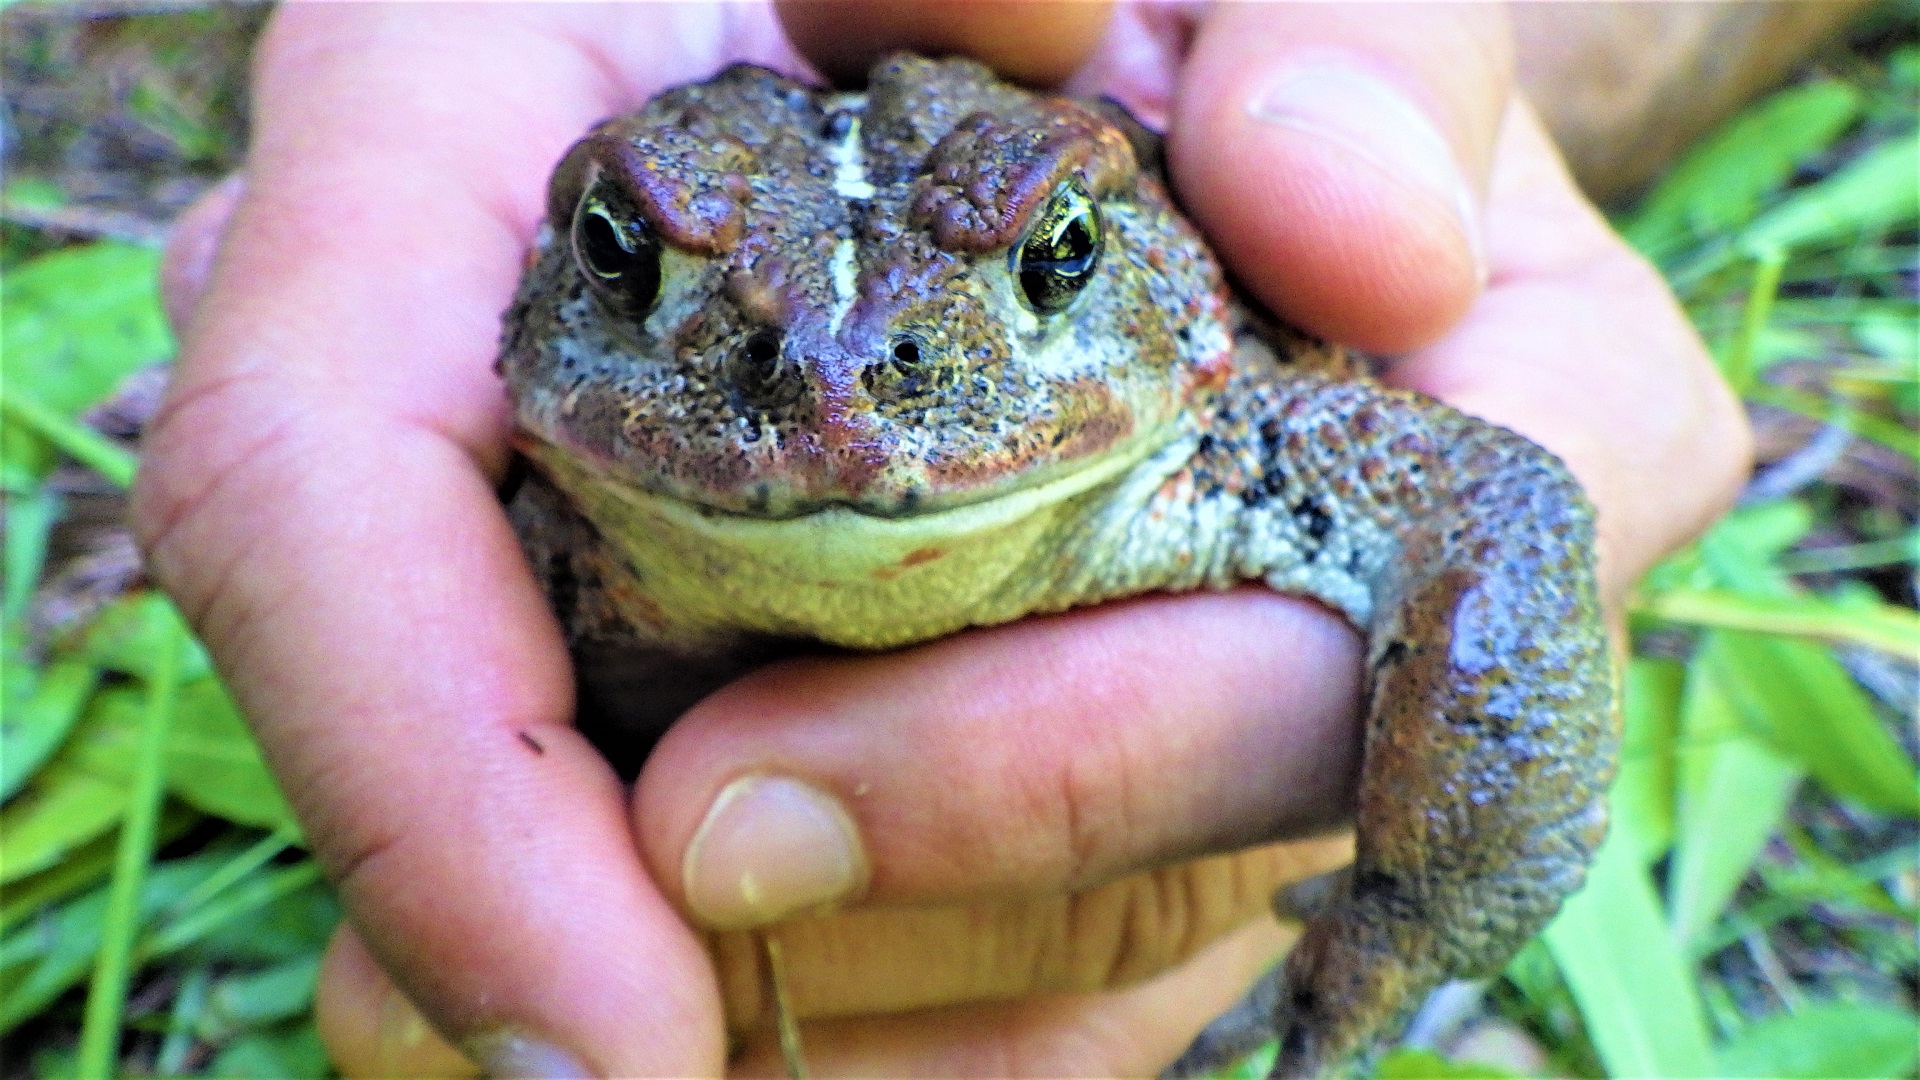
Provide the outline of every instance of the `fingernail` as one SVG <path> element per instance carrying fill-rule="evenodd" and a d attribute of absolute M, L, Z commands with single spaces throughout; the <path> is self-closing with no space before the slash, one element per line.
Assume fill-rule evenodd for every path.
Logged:
<path fill-rule="evenodd" d="M 756 775 L 737 779 L 721 791 L 692 840 L 683 863 L 683 880 L 689 906 L 700 920 L 716 928 L 741 928 L 767 924 L 793 914 L 849 897 L 865 883 L 867 864 L 854 824 L 837 799 L 808 784 L 790 778 Z"/>
<path fill-rule="evenodd" d="M 462 1049 L 480 1066 L 487 1077 L 499 1080 L 584 1080 L 594 1076 L 578 1059 L 558 1047 L 543 1041 L 509 1031 L 502 1031 L 469 1040 Z"/>
<path fill-rule="evenodd" d="M 1256 120 L 1287 126 L 1334 142 L 1443 203 L 1454 212 L 1481 279 L 1485 278 L 1485 261 L 1477 199 L 1444 133 L 1421 107 L 1387 79 L 1357 63 L 1331 58 L 1296 63 L 1277 72 L 1271 82 L 1253 98 L 1247 112 Z"/>
<path fill-rule="evenodd" d="M 385 1050 L 390 1050 L 392 1054 L 403 1058 L 427 1043 L 433 1036 L 432 1029 L 410 1000 L 396 989 L 390 987 L 381 999 L 378 1015 L 380 1045 Z"/>

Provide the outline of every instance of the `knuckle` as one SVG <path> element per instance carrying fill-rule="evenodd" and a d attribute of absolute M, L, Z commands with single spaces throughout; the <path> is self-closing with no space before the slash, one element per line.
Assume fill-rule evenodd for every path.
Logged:
<path fill-rule="evenodd" d="M 133 491 L 132 522 L 136 542 L 157 580 L 175 598 L 191 623 L 204 632 L 215 611 L 229 605 L 234 598 L 235 571 L 256 541 L 256 534 L 245 526 L 263 493 L 276 486 L 262 467 L 279 459 L 292 437 L 291 422 L 255 423 L 253 380 L 241 378 L 182 390 L 177 384 L 143 438 L 143 458 Z"/>
<path fill-rule="evenodd" d="M 1158 868 L 1069 898 L 1063 930 L 1069 944 L 1059 952 L 1070 958 L 1066 970 L 1054 974 L 1060 985 L 1082 990 L 1122 988 L 1137 985 L 1185 962 L 1220 937 L 1266 913 L 1273 884 L 1269 860 L 1259 850 L 1227 856 L 1219 856 Z"/>

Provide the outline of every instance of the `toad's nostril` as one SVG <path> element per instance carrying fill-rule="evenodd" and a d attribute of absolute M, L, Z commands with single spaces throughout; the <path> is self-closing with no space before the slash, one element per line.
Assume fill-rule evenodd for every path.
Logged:
<path fill-rule="evenodd" d="M 745 405 L 757 410 L 773 410 L 789 405 L 798 399 L 802 390 L 800 374 L 781 354 L 781 336 L 773 330 L 761 330 L 753 334 L 738 348 L 728 365 L 727 375 Z"/>
<path fill-rule="evenodd" d="M 777 362 L 779 345 L 776 335 L 770 331 L 761 331 L 752 336 L 742 347 L 742 357 L 749 364 L 759 368 L 769 368 Z"/>
<path fill-rule="evenodd" d="M 867 366 L 862 373 L 862 381 L 869 394 L 878 400 L 899 404 L 922 397 L 936 389 L 935 374 L 927 360 L 919 337 L 912 334 L 901 334 L 894 338 L 887 359 Z"/>

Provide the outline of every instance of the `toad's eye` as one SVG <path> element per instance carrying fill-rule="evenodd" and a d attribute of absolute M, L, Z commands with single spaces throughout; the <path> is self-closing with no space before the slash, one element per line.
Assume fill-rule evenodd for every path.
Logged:
<path fill-rule="evenodd" d="M 661 255 L 659 243 L 637 213 L 623 212 L 624 200 L 597 183 L 589 187 L 576 208 L 571 230 L 571 242 L 576 263 L 597 294 L 618 312 L 637 321 L 645 318 L 658 297 L 661 281 Z"/>
<path fill-rule="evenodd" d="M 1097 205 L 1077 181 L 1061 184 L 1013 252 L 1013 267 L 1029 306 L 1042 317 L 1062 312 L 1090 281 L 1099 258 L 1102 242 L 1102 228 Z"/>

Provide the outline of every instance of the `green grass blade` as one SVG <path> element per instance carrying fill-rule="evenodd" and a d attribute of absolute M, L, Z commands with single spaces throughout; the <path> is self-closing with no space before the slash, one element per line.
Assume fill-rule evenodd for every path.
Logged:
<path fill-rule="evenodd" d="M 1626 239 L 1651 258 L 1659 259 L 1695 237 L 1725 232 L 1745 225 L 1757 211 L 1761 197 L 1783 185 L 1803 161 L 1825 149 L 1860 113 L 1861 95 L 1853 87 L 1833 79 L 1787 89 L 1753 106 L 1688 155 L 1668 175 L 1621 228 Z"/>
<path fill-rule="evenodd" d="M 51 530 L 61 511 L 61 498 L 54 492 L 41 488 L 22 492 L 8 491 L 5 496 L 4 583 L 3 617 L 9 627 L 23 615 L 40 580 Z"/>
<path fill-rule="evenodd" d="M 1716 1072 L 1718 1076 L 1778 1080 L 1823 1080 L 1835 1077 L 1875 1080 L 1910 1076 L 1920 1056 L 1920 1019 L 1907 1010 L 1880 1005 L 1833 1002 L 1814 1004 L 1793 1013 L 1770 1016 L 1737 1033 L 1719 1053 Z"/>
<path fill-rule="evenodd" d="M 1674 825 L 1675 754 L 1680 706 L 1683 695 L 1685 668 L 1676 661 L 1634 656 L 1626 669 L 1622 703 L 1623 729 L 1620 769 L 1610 795 L 1613 829 L 1631 839 L 1647 864 L 1661 858 L 1671 845 Z"/>
<path fill-rule="evenodd" d="M 1825 648 L 1798 641 L 1734 631 L 1715 632 L 1694 662 L 1714 665 L 1720 683 L 1736 706 L 1743 725 L 1777 750 L 1804 765 L 1831 792 L 1879 813 L 1920 817 L 1920 781 L 1913 764 L 1854 681 Z"/>
<path fill-rule="evenodd" d="M 123 489 L 131 488 L 138 460 L 133 454 L 81 423 L 68 419 L 32 398 L 22 396 L 15 387 L 0 393 L 0 412 L 8 421 L 19 424 Z"/>
<path fill-rule="evenodd" d="M 1770 321 L 1786 260 L 1785 251 L 1772 247 L 1758 254 L 1739 333 L 1723 359 L 1723 373 L 1736 393 L 1744 395 L 1752 388 L 1755 374 L 1757 346 Z"/>
<path fill-rule="evenodd" d="M 1920 614 L 1890 604 L 1861 609 L 1806 596 L 1756 596 L 1723 589 L 1675 589 L 1636 596 L 1632 609 L 1634 613 L 1697 626 L 1816 638 L 1827 642 L 1863 645 L 1907 658 L 1920 657 Z"/>
<path fill-rule="evenodd" d="M 318 865 L 309 859 L 285 868 L 254 877 L 203 906 L 160 928 L 141 946 L 139 953 L 144 957 L 166 955 L 202 939 L 233 920 L 260 909 L 285 896 L 322 880 Z"/>
<path fill-rule="evenodd" d="M 155 1061 L 155 1074 L 163 1078 L 179 1075 L 193 1046 L 206 1006 L 211 982 L 211 974 L 207 965 L 203 964 L 188 970 L 176 994 L 164 1039 Z"/>
<path fill-rule="evenodd" d="M 1690 666 L 1681 717 L 1682 737 L 1678 750 L 1678 793 L 1674 852 L 1668 878 L 1669 911 L 1675 942 L 1699 942 L 1713 926 L 1785 812 L 1805 770 L 1750 734 L 1725 683 L 1729 674 L 1709 656 L 1717 634 L 1710 634 Z"/>
<path fill-rule="evenodd" d="M 180 640 L 164 649 L 149 689 L 149 704 L 135 758 L 129 803 L 123 823 L 105 919 L 104 934 L 86 1004 L 76 1072 L 80 1080 L 106 1080 L 115 1073 L 134 940 L 140 928 L 139 899 L 152 856 L 164 785 L 165 746 L 178 688 L 178 661 L 185 634 L 183 627 Z"/>
<path fill-rule="evenodd" d="M 1831 573 L 1874 568 L 1900 562 L 1920 563 L 1920 529 L 1912 529 L 1903 535 L 1852 544 L 1800 550 L 1788 553 L 1778 560 L 1778 568 L 1787 573 Z"/>
<path fill-rule="evenodd" d="M 1567 902 L 1562 912 L 1545 930 L 1545 941 L 1579 1007 L 1591 1041 L 1610 1075 L 1624 1077 L 1697 1077 L 1711 1075 L 1710 1044 L 1704 1012 L 1688 964 L 1669 937 L 1651 879 L 1641 863 L 1641 853 L 1623 833 L 1610 836 L 1595 857 L 1584 888 Z"/>
<path fill-rule="evenodd" d="M 1830 400 L 1803 391 L 1756 382 L 1747 393 L 1748 400 L 1781 408 L 1827 423 L 1833 423 L 1860 437 L 1916 460 L 1920 460 L 1920 433 L 1887 419 L 1855 408 L 1845 401 Z"/>
<path fill-rule="evenodd" d="M 1741 235 L 1739 247 L 1750 253 L 1811 247 L 1833 243 L 1858 235 L 1908 226 L 1920 219 L 1920 139 L 1920 134 L 1910 133 L 1870 149 L 1832 175 L 1796 191 L 1755 220 Z"/>
<path fill-rule="evenodd" d="M 207 878 L 195 886 L 177 902 L 169 910 L 180 913 L 189 913 L 208 903 L 220 894 L 266 864 L 294 843 L 297 835 L 290 830 L 281 830 L 264 837 L 237 854 Z"/>

